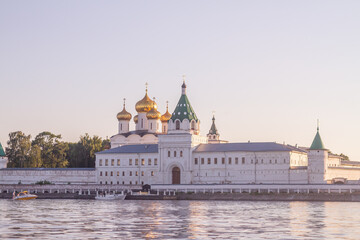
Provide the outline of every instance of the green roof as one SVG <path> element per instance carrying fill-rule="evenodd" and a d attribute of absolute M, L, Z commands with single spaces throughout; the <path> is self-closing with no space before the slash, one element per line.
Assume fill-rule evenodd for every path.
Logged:
<path fill-rule="evenodd" d="M 0 142 L 0 157 L 5 157 L 6 156 L 3 148 Z"/>
<path fill-rule="evenodd" d="M 215 124 L 215 118 L 213 115 L 212 121 L 212 125 L 209 131 L 209 134 L 214 134 L 218 135 L 218 131 Z"/>
<path fill-rule="evenodd" d="M 187 94 L 183 94 L 180 98 L 176 107 L 173 113 L 172 114 L 171 120 L 176 121 L 174 120 L 178 119 L 181 121 L 185 120 L 183 119 L 188 119 L 189 121 L 194 120 L 195 120 L 197 123 L 198 119 L 186 95 Z"/>
<path fill-rule="evenodd" d="M 317 132 L 310 148 L 310 150 L 326 150 L 326 148 L 325 148 L 320 136 L 319 132 L 319 128 L 318 127 Z"/>

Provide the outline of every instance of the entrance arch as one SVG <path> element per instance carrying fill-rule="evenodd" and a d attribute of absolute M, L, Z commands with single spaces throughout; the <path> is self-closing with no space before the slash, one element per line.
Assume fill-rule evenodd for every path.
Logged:
<path fill-rule="evenodd" d="M 178 167 L 173 167 L 172 170 L 172 184 L 180 184 L 180 168 Z"/>

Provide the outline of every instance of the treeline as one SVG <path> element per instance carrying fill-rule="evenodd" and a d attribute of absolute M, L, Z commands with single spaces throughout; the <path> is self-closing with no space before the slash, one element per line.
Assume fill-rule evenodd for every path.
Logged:
<path fill-rule="evenodd" d="M 8 168 L 89 168 L 95 167 L 95 153 L 110 148 L 110 143 L 109 139 L 103 139 L 97 136 L 90 137 L 88 134 L 80 137 L 79 141 L 74 143 L 62 141 L 61 135 L 57 135 L 50 132 L 41 132 L 31 141 L 31 135 L 27 135 L 20 131 L 9 133 L 9 140 L 5 151 L 8 158 Z"/>

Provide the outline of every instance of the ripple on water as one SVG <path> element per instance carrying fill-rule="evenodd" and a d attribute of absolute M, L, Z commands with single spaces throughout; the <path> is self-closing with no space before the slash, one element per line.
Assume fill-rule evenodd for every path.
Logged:
<path fill-rule="evenodd" d="M 219 201 L 109 201 L 77 200 L 39 200 L 23 201 L 0 200 L 0 238 L 45 239 L 106 239 L 110 238 L 123 239 L 219 239 L 357 239 L 360 233 L 358 226 L 360 219 L 360 203 L 302 202 L 249 202 Z"/>

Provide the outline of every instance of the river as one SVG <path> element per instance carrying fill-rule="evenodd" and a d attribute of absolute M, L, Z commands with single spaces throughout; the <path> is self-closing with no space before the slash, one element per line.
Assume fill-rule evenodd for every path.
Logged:
<path fill-rule="evenodd" d="M 0 239 L 20 238 L 25 239 L 359 239 L 360 233 L 360 203 L 342 202 L 283 202 L 217 201 L 133 201 L 129 200 L 121 201 L 71 200 L 44 200 L 16 201 L 0 199 Z"/>

